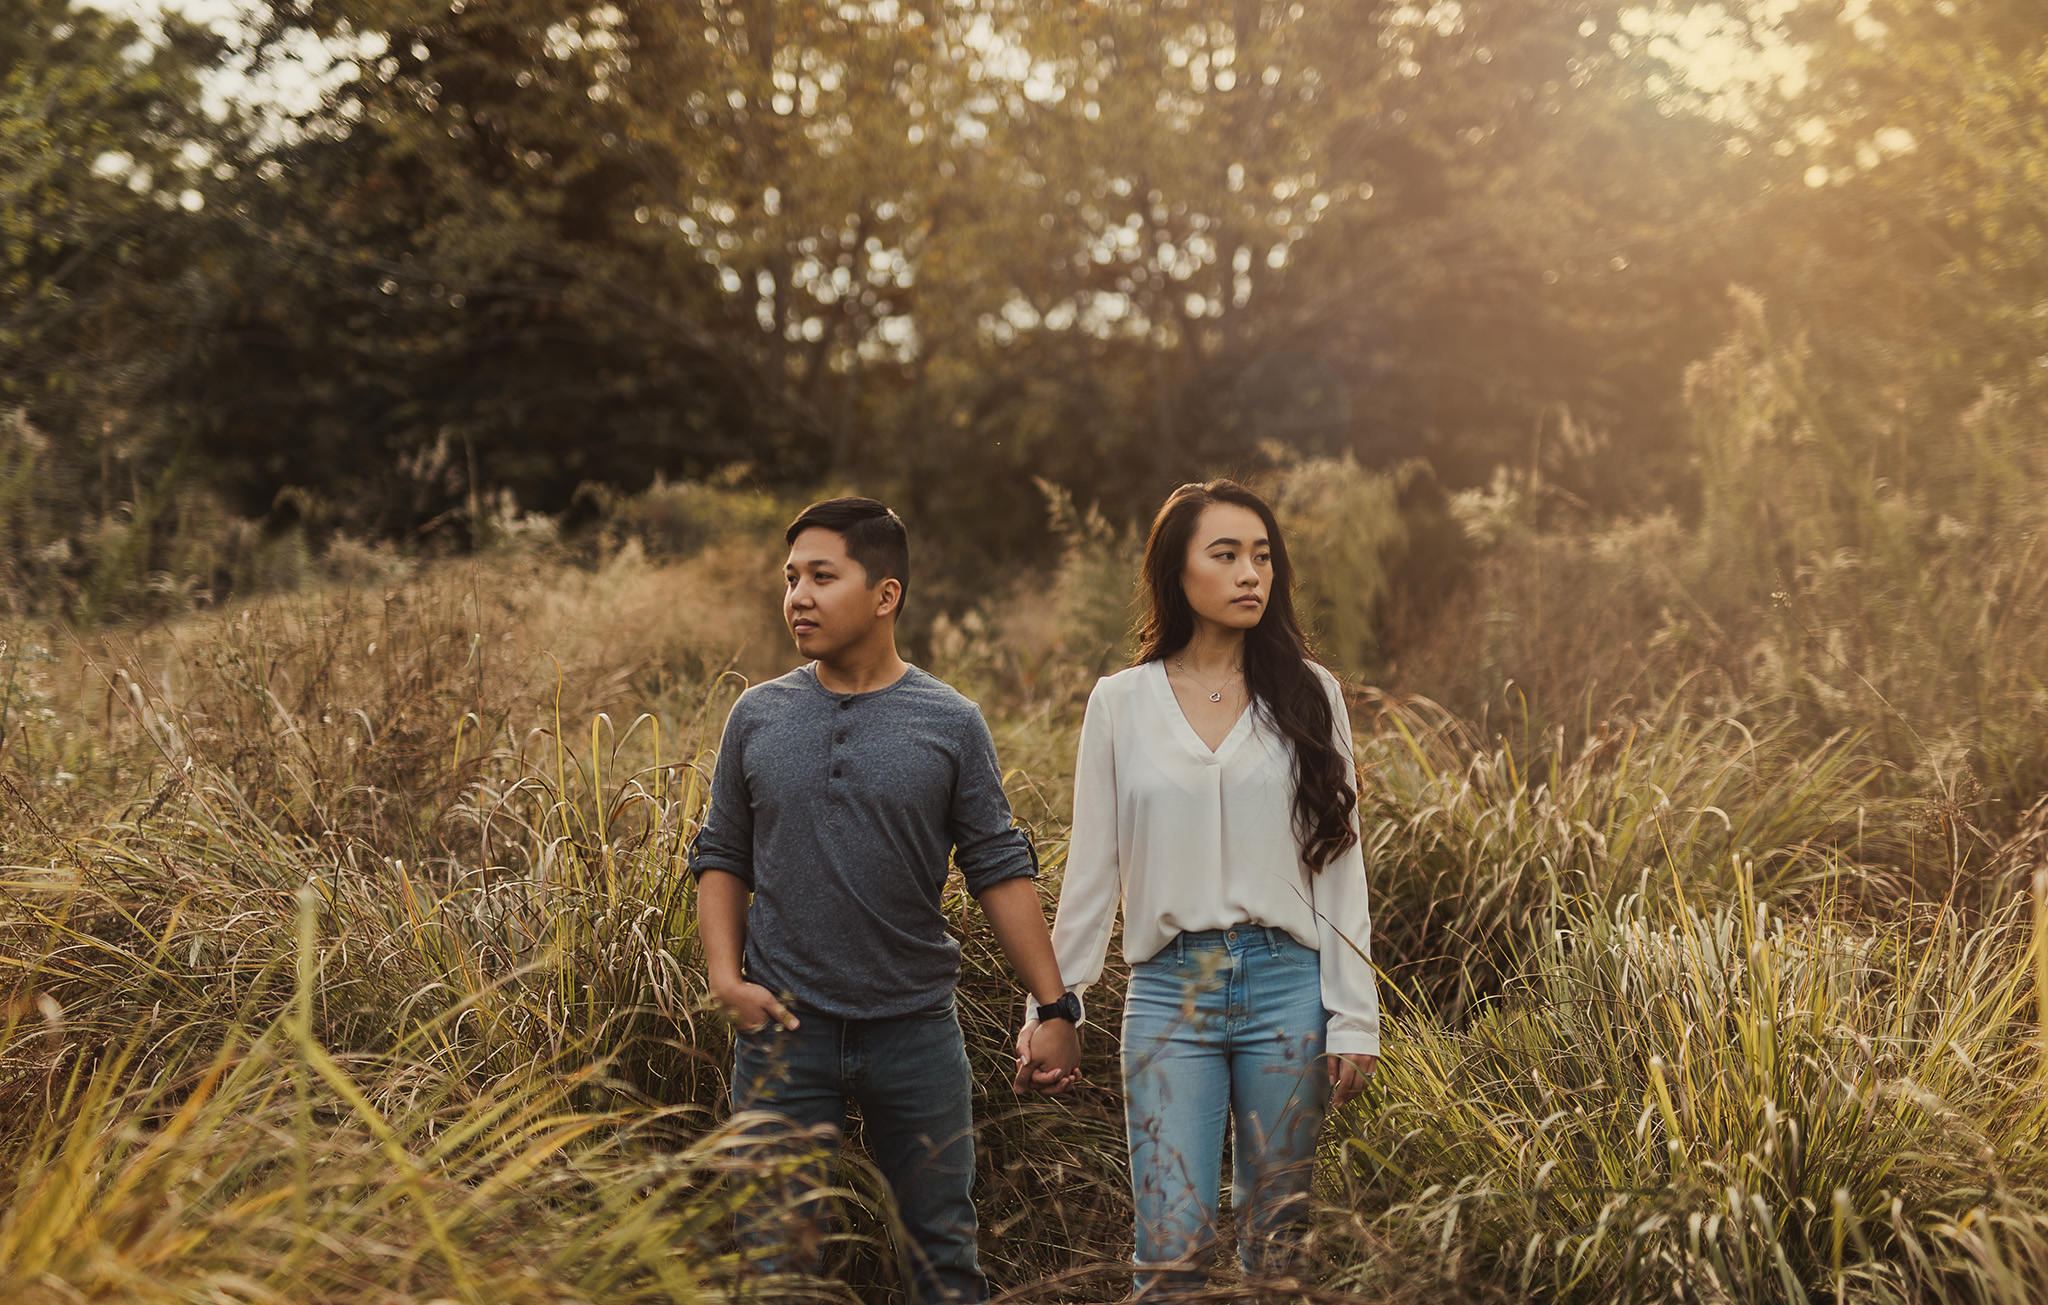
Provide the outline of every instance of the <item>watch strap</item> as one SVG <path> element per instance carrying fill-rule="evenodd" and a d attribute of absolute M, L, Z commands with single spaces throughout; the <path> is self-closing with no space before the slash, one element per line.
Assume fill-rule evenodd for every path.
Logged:
<path fill-rule="evenodd" d="M 1064 1019 L 1078 1026 L 1082 1020 L 1082 1008 L 1078 994 L 1071 991 L 1064 993 L 1056 1002 L 1036 1004 L 1034 1008 L 1036 1018 L 1040 1023 L 1054 1019 Z"/>

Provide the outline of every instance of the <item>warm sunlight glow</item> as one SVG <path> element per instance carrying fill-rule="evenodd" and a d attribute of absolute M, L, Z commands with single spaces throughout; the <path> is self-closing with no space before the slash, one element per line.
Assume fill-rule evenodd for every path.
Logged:
<path fill-rule="evenodd" d="M 1749 116 L 1749 104 L 1759 95 L 1797 95 L 1807 83 L 1806 56 L 1779 33 L 1777 23 L 1796 6 L 1799 0 L 1755 0 L 1745 21 L 1738 11 L 1719 3 L 1698 5 L 1682 12 L 1639 9 L 1623 17 L 1624 31 L 1646 42 L 1648 51 L 1680 74 L 1690 92 L 1703 98 L 1714 114 L 1735 120 Z"/>

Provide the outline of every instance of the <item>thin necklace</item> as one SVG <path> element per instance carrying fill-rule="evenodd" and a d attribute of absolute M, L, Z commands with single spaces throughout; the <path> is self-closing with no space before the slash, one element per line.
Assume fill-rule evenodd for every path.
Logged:
<path fill-rule="evenodd" d="M 1227 675 L 1222 687 L 1207 693 L 1207 699 L 1213 703 L 1221 703 L 1224 689 L 1230 685 L 1230 681 L 1242 673 L 1238 670 L 1233 670 Z M 1196 684 L 1198 689 L 1205 689 L 1201 681 L 1189 671 L 1181 657 L 1177 655 L 1174 660 L 1181 673 Z"/>

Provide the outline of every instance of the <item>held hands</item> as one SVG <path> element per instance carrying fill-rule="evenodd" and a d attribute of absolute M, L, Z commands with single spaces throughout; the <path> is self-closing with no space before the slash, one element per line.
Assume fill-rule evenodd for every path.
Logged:
<path fill-rule="evenodd" d="M 757 1033 L 771 1023 L 789 1030 L 798 1029 L 799 1021 L 780 1001 L 772 991 L 758 984 L 735 980 L 727 983 L 714 985 L 713 994 L 736 1027 L 744 1033 Z"/>
<path fill-rule="evenodd" d="M 1329 1107 L 1333 1111 L 1343 1106 L 1363 1091 L 1367 1081 L 1376 1070 L 1377 1056 L 1360 1053 L 1327 1055 L 1326 1066 L 1332 1092 Z"/>
<path fill-rule="evenodd" d="M 1045 1022 L 1027 1021 L 1017 1036 L 1017 1071 L 1012 1088 L 1021 1095 L 1028 1087 L 1049 1095 L 1060 1095 L 1079 1080 L 1079 1031 L 1073 1023 L 1063 1018 Z"/>

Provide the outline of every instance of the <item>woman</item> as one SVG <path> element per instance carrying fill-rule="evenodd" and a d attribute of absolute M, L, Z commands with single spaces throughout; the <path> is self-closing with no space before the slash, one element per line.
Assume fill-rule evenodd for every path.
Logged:
<path fill-rule="evenodd" d="M 1076 991 L 1100 978 L 1120 898 L 1131 979 L 1123 1020 L 1123 1069 L 1136 1227 L 1135 1276 L 1142 1298 L 1156 1299 L 1205 1286 L 1198 1259 L 1214 1239 L 1225 1128 L 1232 1129 L 1239 1257 L 1249 1273 L 1272 1272 L 1275 1236 L 1305 1215 L 1315 1147 L 1326 1099 L 1340 1105 L 1363 1088 L 1378 1055 L 1378 999 L 1368 952 L 1367 888 L 1355 820 L 1357 795 L 1348 718 L 1335 677 L 1309 659 L 1291 602 L 1292 572 L 1274 513 L 1252 490 L 1224 480 L 1181 486 L 1162 506 L 1150 531 L 1142 575 L 1149 600 L 1135 665 L 1096 684 L 1080 735 L 1071 843 L 1053 935 L 1064 982 Z M 1030 1024 L 1019 1036 L 1019 1055 L 1029 1061 Z"/>

